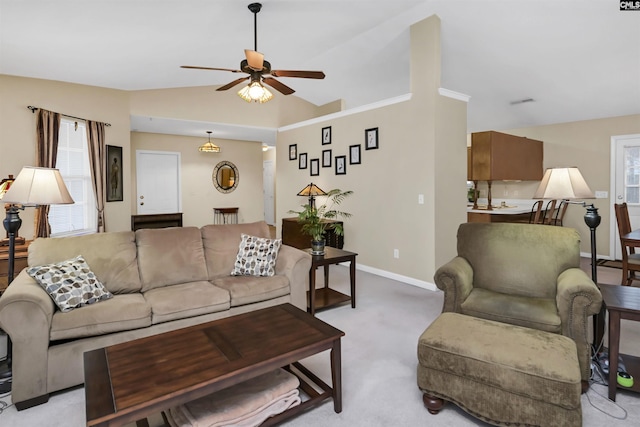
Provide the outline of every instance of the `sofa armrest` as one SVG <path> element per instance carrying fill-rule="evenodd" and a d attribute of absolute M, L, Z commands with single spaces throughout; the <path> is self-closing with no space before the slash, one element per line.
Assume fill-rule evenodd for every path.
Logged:
<path fill-rule="evenodd" d="M 466 299 L 473 288 L 473 269 L 467 260 L 461 257 L 456 257 L 439 268 L 434 275 L 434 280 L 437 287 L 444 292 L 443 312 L 461 312 L 461 305 Z"/>
<path fill-rule="evenodd" d="M 579 268 L 570 268 L 561 273 L 558 278 L 556 302 L 562 325 L 562 334 L 574 340 L 576 344 L 580 363 L 580 367 L 583 379 L 590 377 L 590 344 L 588 340 L 588 332 L 589 328 L 588 317 L 599 313 L 602 303 L 602 296 L 598 288 L 585 272 Z"/>
<path fill-rule="evenodd" d="M 308 253 L 293 247 L 286 245 L 282 245 L 278 254 L 275 271 L 277 275 L 283 275 L 287 277 L 290 285 L 291 303 L 302 310 L 307 311 L 307 292 L 309 284 L 309 273 L 311 266 L 311 257 Z"/>
<path fill-rule="evenodd" d="M 13 385 L 12 398 L 13 402 L 20 402 L 47 394 L 48 353 L 50 332 L 52 317 L 55 310 L 54 303 L 47 293 L 23 270 L 13 281 L 0 298 L 0 327 L 10 336 L 13 347 L 12 353 L 13 357 Z"/>

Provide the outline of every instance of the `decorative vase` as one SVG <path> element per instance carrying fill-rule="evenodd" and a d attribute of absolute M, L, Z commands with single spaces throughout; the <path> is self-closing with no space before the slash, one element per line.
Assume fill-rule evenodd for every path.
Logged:
<path fill-rule="evenodd" d="M 324 255 L 325 242 L 324 240 L 318 241 L 312 240 L 311 243 L 311 254 L 314 255 Z"/>

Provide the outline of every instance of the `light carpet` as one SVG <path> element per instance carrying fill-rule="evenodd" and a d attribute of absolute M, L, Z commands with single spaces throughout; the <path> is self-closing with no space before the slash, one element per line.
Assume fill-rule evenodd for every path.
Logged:
<path fill-rule="evenodd" d="M 394 281 L 364 272 L 357 271 L 357 308 L 353 309 L 347 304 L 320 312 L 316 316 L 347 333 L 342 342 L 343 411 L 337 415 L 330 400 L 281 425 L 293 427 L 315 427 L 338 426 L 360 427 L 413 426 L 437 426 L 456 427 L 485 425 L 450 403 L 437 415 L 430 415 L 423 406 L 421 393 L 416 385 L 417 341 L 419 336 L 441 311 L 443 294 Z M 85 425 L 84 390 L 79 387 L 65 392 L 54 393 L 48 403 L 19 412 L 12 406 L 0 413 L 0 426 L 41 427 L 80 427 Z M 640 395 L 619 390 L 616 403 L 606 400 L 607 391 L 604 386 L 593 385 L 587 395 L 582 395 L 583 425 L 589 427 L 640 425 Z M 621 350 L 640 356 L 640 323 L 623 321 Z M 324 352 L 304 360 L 303 364 L 319 375 L 325 381 L 330 383 L 329 353 Z M 339 290 L 348 293 L 348 267 L 331 266 L 331 285 Z M 599 268 L 600 282 L 619 283 L 619 269 L 607 276 L 606 269 Z M 162 418 L 158 415 L 150 418 L 151 427 L 162 426 Z M 321 268 L 318 272 L 318 283 L 322 283 Z M 9 401 L 6 397 L 0 400 Z"/>

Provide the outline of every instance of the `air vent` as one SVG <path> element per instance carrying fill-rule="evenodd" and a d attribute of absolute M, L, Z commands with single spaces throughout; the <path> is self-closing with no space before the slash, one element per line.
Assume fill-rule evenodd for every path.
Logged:
<path fill-rule="evenodd" d="M 527 103 L 534 102 L 536 101 L 532 98 L 526 98 L 524 99 L 512 101 L 511 100 L 510 105 L 515 105 Z"/>

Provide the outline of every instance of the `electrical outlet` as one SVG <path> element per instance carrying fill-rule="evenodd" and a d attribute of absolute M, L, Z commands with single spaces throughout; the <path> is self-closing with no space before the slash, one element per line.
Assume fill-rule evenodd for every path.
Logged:
<path fill-rule="evenodd" d="M 399 249 L 395 249 L 394 248 L 393 253 L 394 258 L 398 259 L 399 257 Z"/>
<path fill-rule="evenodd" d="M 595 191 L 595 197 L 598 198 L 608 198 L 608 191 Z"/>
<path fill-rule="evenodd" d="M 418 197 L 418 203 L 420 204 L 424 204 L 424 196 L 423 194 L 419 194 Z"/>

